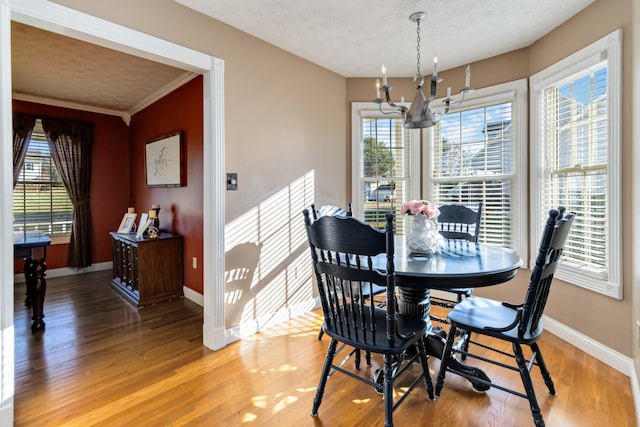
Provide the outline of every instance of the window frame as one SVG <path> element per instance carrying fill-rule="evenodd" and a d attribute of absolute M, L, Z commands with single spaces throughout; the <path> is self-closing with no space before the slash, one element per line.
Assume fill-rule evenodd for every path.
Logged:
<path fill-rule="evenodd" d="M 351 163 L 352 167 L 352 206 L 353 212 L 356 217 L 362 218 L 364 214 L 364 202 L 360 196 L 360 190 L 364 184 L 364 177 L 361 168 L 363 161 L 362 150 L 360 149 L 363 138 L 362 119 L 367 118 L 401 119 L 400 114 L 385 114 L 380 111 L 378 104 L 371 102 L 352 102 L 352 159 Z M 421 134 L 419 129 L 410 129 L 409 134 L 410 155 L 406 158 L 410 161 L 410 165 L 407 169 L 408 175 L 409 190 L 406 197 L 410 200 L 419 198 L 421 181 L 420 176 L 420 142 Z M 411 103 L 403 103 L 408 109 Z M 403 218 L 396 218 L 397 221 Z"/>
<path fill-rule="evenodd" d="M 512 204 L 511 208 L 513 221 L 512 234 L 513 250 L 524 260 L 528 259 L 528 253 L 529 249 L 527 227 L 528 216 L 527 177 L 528 179 L 527 158 L 528 111 L 527 106 L 528 90 L 526 78 L 478 89 L 464 97 L 464 102 L 450 109 L 450 113 L 508 102 L 512 103 L 513 179 L 511 195 Z M 435 129 L 431 128 L 425 131 L 425 138 L 426 142 L 422 160 L 423 168 L 423 186 L 425 198 L 433 199 L 432 184 L 434 167 L 432 154 L 433 150 Z M 438 114 L 444 114 L 444 97 L 432 102 L 434 112 Z"/>
<path fill-rule="evenodd" d="M 533 215 L 545 209 L 541 194 L 544 179 L 542 172 L 544 153 L 544 144 L 536 142 L 541 140 L 542 112 L 543 93 L 546 88 L 582 71 L 603 60 L 607 61 L 607 119 L 608 123 L 607 134 L 608 141 L 607 148 L 607 210 L 609 243 L 607 257 L 606 277 L 598 277 L 593 273 L 565 263 L 560 263 L 554 277 L 569 283 L 621 300 L 622 296 L 622 245 L 621 222 L 622 177 L 621 173 L 622 119 L 622 29 L 618 29 L 599 40 L 537 73 L 530 77 L 530 119 L 531 123 L 530 134 L 531 145 L 530 162 L 531 179 L 530 195 Z M 543 225 L 540 221 L 534 221 L 531 225 L 531 254 L 535 253 Z M 534 259 L 528 262 L 533 266 Z"/>

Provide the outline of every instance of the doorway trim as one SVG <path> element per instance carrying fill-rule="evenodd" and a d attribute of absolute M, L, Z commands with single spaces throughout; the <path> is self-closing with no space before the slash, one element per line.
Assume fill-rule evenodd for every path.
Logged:
<path fill-rule="evenodd" d="M 0 425 L 13 425 L 14 378 L 13 267 L 13 243 L 11 203 L 12 197 L 12 138 L 11 47 L 11 20 L 186 70 L 203 74 L 203 154 L 203 259 L 203 298 L 204 302 L 203 343 L 206 347 L 216 350 L 225 346 L 224 303 L 224 152 L 225 139 L 224 120 L 224 60 L 119 25 L 46 0 L 0 0 L 0 142 L 1 157 L 0 178 L 0 200 L 5 209 L 0 209 L 0 357 Z"/>

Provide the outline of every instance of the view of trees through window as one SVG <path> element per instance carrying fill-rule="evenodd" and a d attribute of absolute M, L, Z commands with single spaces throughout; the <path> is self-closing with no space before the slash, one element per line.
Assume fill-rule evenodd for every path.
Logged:
<path fill-rule="evenodd" d="M 51 156 L 48 144 L 43 131 L 41 121 L 37 119 L 29 144 L 24 164 L 13 192 L 13 203 L 14 231 L 23 231 L 38 230 L 48 235 L 67 235 L 71 232 L 72 214 L 72 204 Z"/>
<path fill-rule="evenodd" d="M 376 227 L 384 227 L 386 213 L 394 213 L 396 221 L 395 227 L 397 234 L 404 234 L 404 222 L 400 213 L 400 209 L 408 193 L 408 178 L 407 174 L 409 154 L 409 132 L 402 127 L 402 120 L 398 118 L 362 118 L 363 136 L 361 148 L 362 152 L 362 165 L 363 181 L 362 195 L 364 202 L 364 220 Z"/>

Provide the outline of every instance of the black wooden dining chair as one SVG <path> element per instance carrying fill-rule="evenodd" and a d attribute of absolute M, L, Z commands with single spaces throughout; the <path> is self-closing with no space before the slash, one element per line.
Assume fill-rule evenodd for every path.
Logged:
<path fill-rule="evenodd" d="M 482 216 L 482 203 L 480 202 L 474 210 L 464 205 L 456 204 L 451 204 L 439 206 L 440 214 L 438 217 L 438 226 L 440 234 L 445 238 L 445 245 L 457 245 L 473 243 L 477 243 L 480 229 L 480 224 Z M 451 309 L 464 298 L 468 297 L 472 294 L 473 288 L 439 289 L 435 288 L 439 293 L 431 295 L 431 304 L 449 309 Z M 447 323 L 446 318 L 438 316 L 431 315 L 432 320 L 442 323 Z"/>
<path fill-rule="evenodd" d="M 543 333 L 543 321 L 542 316 L 547 300 L 554 275 L 575 215 L 571 212 L 564 215 L 564 207 L 557 210 L 551 210 L 544 228 L 535 265 L 532 272 L 524 303 L 517 305 L 474 296 L 465 299 L 452 310 L 448 316 L 451 326 L 443 355 L 436 386 L 436 396 L 440 395 L 443 387 L 446 373 L 450 372 L 469 378 L 466 373 L 455 369 L 449 361 L 457 354 L 465 354 L 471 358 L 519 372 L 526 393 L 487 381 L 473 378 L 487 386 L 496 388 L 524 398 L 528 399 L 535 425 L 539 427 L 545 425 L 536 397 L 530 374 L 533 365 L 537 365 L 550 394 L 556 394 L 553 382 L 537 342 Z M 457 330 L 486 336 L 511 343 L 513 351 L 509 353 L 495 348 L 486 343 L 481 343 L 471 340 L 469 350 L 464 351 L 458 345 L 453 346 Z M 489 358 L 494 354 L 514 357 L 517 365 L 503 363 L 499 360 Z M 528 346 L 532 354 L 530 360 L 526 360 L 521 346 Z M 489 357 L 484 350 L 482 357 L 471 352 L 477 346 L 488 351 Z"/>
<path fill-rule="evenodd" d="M 314 221 L 323 216 L 334 216 L 351 217 L 353 216 L 352 205 L 350 202 L 347 210 L 334 205 L 324 205 L 317 209 L 316 208 L 315 204 L 311 204 L 311 211 Z M 386 291 L 386 287 L 376 285 L 372 287 L 372 294 L 366 293 L 363 297 L 370 298 L 382 294 Z M 359 368 L 360 360 L 360 355 L 357 354 L 355 362 L 357 367 Z M 318 334 L 318 340 L 321 340 L 324 334 L 322 327 Z M 371 363 L 370 354 L 366 353 L 366 361 L 369 366 Z M 384 305 L 384 302 L 380 303 Z"/>
<path fill-rule="evenodd" d="M 314 221 L 323 216 L 353 216 L 352 207 L 351 203 L 348 204 L 348 209 L 346 210 L 340 207 L 333 205 L 324 205 L 316 209 L 315 204 L 311 204 L 311 210 Z"/>
<path fill-rule="evenodd" d="M 311 415 L 317 416 L 328 378 L 336 372 L 340 372 L 365 383 L 376 389 L 380 389 L 380 385 L 371 379 L 343 368 L 345 361 L 359 349 L 384 356 L 382 392 L 384 396 L 385 426 L 393 426 L 393 412 L 420 382 L 424 382 L 429 398 L 433 398 L 433 389 L 428 368 L 425 347 L 426 322 L 422 319 L 405 316 L 396 312 L 395 293 L 393 214 L 387 214 L 385 231 L 380 231 L 352 217 L 323 216 L 312 222 L 310 211 L 304 210 L 304 217 L 318 291 L 324 316 L 323 330 L 331 339 L 314 400 Z M 394 382 L 412 363 L 419 361 L 422 371 L 407 389 L 394 389 Z M 385 286 L 386 292 L 386 306 L 380 307 L 362 296 L 367 292 L 371 293 L 373 285 Z M 373 260 L 378 254 L 386 258 L 386 272 L 375 268 Z M 339 363 L 334 363 L 334 358 L 345 349 L 347 356 Z M 405 355 L 409 347 L 418 350 L 410 357 Z M 394 392 L 402 395 L 394 400 Z"/>

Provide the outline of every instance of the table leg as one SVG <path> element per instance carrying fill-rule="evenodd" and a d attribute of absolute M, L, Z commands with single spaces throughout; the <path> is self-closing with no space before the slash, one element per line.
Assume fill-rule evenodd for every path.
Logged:
<path fill-rule="evenodd" d="M 24 270 L 26 287 L 25 307 L 32 307 L 33 303 L 35 288 L 34 286 L 30 286 L 30 283 L 35 283 L 34 279 L 31 278 L 35 275 L 36 268 L 34 259 L 28 258 L 24 258 Z"/>
<path fill-rule="evenodd" d="M 31 328 L 33 332 L 44 330 L 45 328 L 43 309 L 46 287 L 45 272 L 47 268 L 46 262 L 42 259 L 25 258 L 25 275 L 27 291 L 27 297 L 24 305 L 32 306 L 33 313 L 32 318 L 33 322 Z"/>

